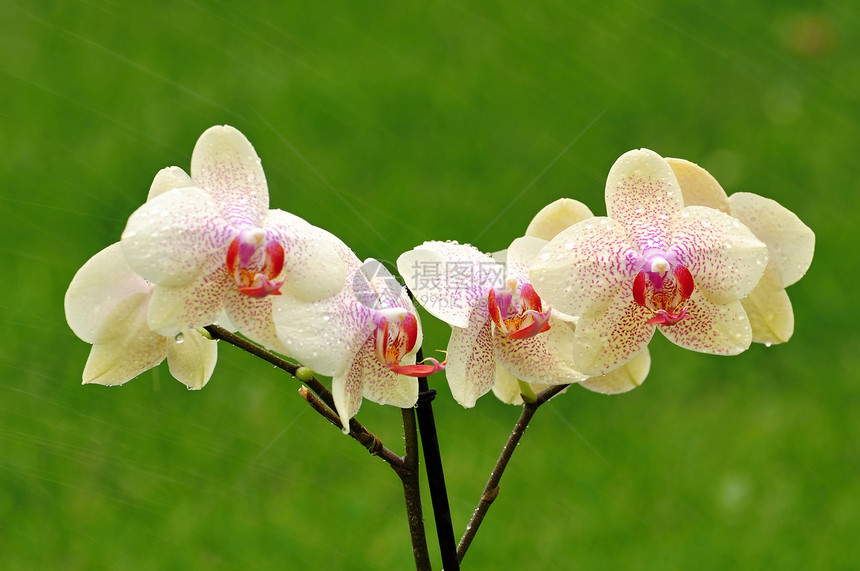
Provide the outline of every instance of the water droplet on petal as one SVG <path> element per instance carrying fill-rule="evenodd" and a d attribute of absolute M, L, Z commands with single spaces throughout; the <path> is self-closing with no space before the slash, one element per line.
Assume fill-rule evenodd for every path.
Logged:
<path fill-rule="evenodd" d="M 175 335 L 174 340 L 177 344 L 180 344 L 184 342 L 185 338 L 184 333 L 180 332 Z"/>

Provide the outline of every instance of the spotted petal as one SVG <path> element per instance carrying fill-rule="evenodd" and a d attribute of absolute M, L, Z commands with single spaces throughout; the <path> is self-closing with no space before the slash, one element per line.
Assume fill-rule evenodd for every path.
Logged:
<path fill-rule="evenodd" d="M 665 250 L 669 244 L 671 220 L 684 206 L 680 187 L 672 169 L 663 157 L 647 149 L 640 149 L 627 152 L 618 159 L 610 170 L 606 185 L 606 204 L 608 217 L 624 227 L 630 238 L 632 246 L 641 254 L 646 254 L 651 249 Z"/>
<path fill-rule="evenodd" d="M 363 392 L 363 397 L 379 404 L 396 406 L 402 408 L 410 408 L 416 404 L 418 395 L 418 386 L 416 378 L 392 372 L 376 357 L 373 346 L 375 340 L 370 336 L 355 359 L 361 362 L 364 369 Z M 415 364 L 415 355 L 406 355 L 402 360 L 403 365 Z"/>
<path fill-rule="evenodd" d="M 529 273 L 530 281 L 540 297 L 556 309 L 575 317 L 600 315 L 615 298 L 624 283 L 631 280 L 635 274 L 638 255 L 630 248 L 625 231 L 607 218 L 596 217 L 576 224 L 558 234 L 541 252 Z"/>
<path fill-rule="evenodd" d="M 668 253 L 675 256 L 680 264 L 688 268 L 692 275 L 696 289 L 702 292 L 712 303 L 723 304 L 739 300 L 752 290 L 761 277 L 767 262 L 767 247 L 745 226 L 731 216 L 707 207 L 692 206 L 684 209 L 676 219 L 672 229 L 672 245 Z"/>
<path fill-rule="evenodd" d="M 445 372 L 453 396 L 458 403 L 467 408 L 473 407 L 479 397 L 487 393 L 492 388 L 496 367 L 493 348 L 492 322 L 485 307 L 479 307 L 472 313 L 467 328 L 453 327 L 447 350 L 449 355 Z"/>
<path fill-rule="evenodd" d="M 653 336 L 655 326 L 646 322 L 651 316 L 649 311 L 633 301 L 631 283 L 625 283 L 606 307 L 603 313 L 581 318 L 577 324 L 575 333 L 574 360 L 579 370 L 586 375 L 602 375 L 629 361 L 647 345 Z"/>
<path fill-rule="evenodd" d="M 203 269 L 195 280 L 188 284 L 178 287 L 167 287 L 160 285 L 154 287 L 149 305 L 148 318 L 149 327 L 165 336 L 172 336 L 186 330 L 213 324 L 223 311 L 225 295 L 233 283 L 223 264 L 210 259 L 207 267 Z"/>
<path fill-rule="evenodd" d="M 225 310 L 229 319 L 241 333 L 253 341 L 270 350 L 283 354 L 289 353 L 278 337 L 276 328 L 273 318 L 273 302 L 276 297 L 286 297 L 284 296 L 268 296 L 261 298 L 249 297 L 233 289 L 229 289 L 225 292 L 224 301 Z"/>
<path fill-rule="evenodd" d="M 289 295 L 276 296 L 272 298 L 273 316 L 277 334 L 285 349 L 285 354 L 296 359 L 313 370 L 328 376 L 343 375 L 354 356 L 365 343 L 374 327 L 372 320 L 372 309 L 358 301 L 355 294 L 355 277 L 361 266 L 361 262 L 347 246 L 341 244 L 334 249 L 349 276 L 336 295 L 317 301 L 302 300 Z"/>
<path fill-rule="evenodd" d="M 217 205 L 206 192 L 198 188 L 191 187 L 172 190 L 157 196 L 139 208 L 129 219 L 121 241 L 124 254 L 130 266 L 145 279 L 165 287 L 179 287 L 187 285 L 197 278 L 204 266 L 213 262 L 223 264 L 227 246 L 237 233 L 221 215 Z"/>
<path fill-rule="evenodd" d="M 716 305 L 707 300 L 697 289 L 687 302 L 688 318 L 670 326 L 659 326 L 661 333 L 671 341 L 684 348 L 703 353 L 723 355 L 736 355 L 748 349 L 752 339 L 752 334 L 748 318 L 739 301 L 723 305 Z"/>
<path fill-rule="evenodd" d="M 268 209 L 269 200 L 266 181 L 259 157 L 253 147 L 244 135 L 233 127 L 225 125 L 208 128 L 199 138 L 192 153 L 191 166 L 191 176 L 197 186 L 209 193 L 227 220 L 236 227 L 260 227 Z"/>
<path fill-rule="evenodd" d="M 472 309 L 485 302 L 488 288 L 504 283 L 505 267 L 472 246 L 448 242 L 428 242 L 400 255 L 397 261 L 398 271 L 418 302 L 431 314 L 453 326 L 462 328 L 468 325 Z"/>
<path fill-rule="evenodd" d="M 554 385 L 580 382 L 588 378 L 576 368 L 573 355 L 575 342 L 573 329 L 556 316 L 550 315 L 550 329 L 535 336 L 522 339 L 509 339 L 494 328 L 494 354 L 499 363 L 519 379 L 529 383 L 544 385 Z"/>

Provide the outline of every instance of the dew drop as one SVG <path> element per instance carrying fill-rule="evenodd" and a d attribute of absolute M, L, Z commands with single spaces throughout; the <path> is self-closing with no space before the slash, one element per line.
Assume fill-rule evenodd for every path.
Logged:
<path fill-rule="evenodd" d="M 764 345 L 766 347 L 771 347 L 772 345 L 772 343 L 770 342 L 765 342 Z"/>
<path fill-rule="evenodd" d="M 175 335 L 174 339 L 177 344 L 180 344 L 184 342 L 185 338 L 184 333 L 180 332 Z"/>

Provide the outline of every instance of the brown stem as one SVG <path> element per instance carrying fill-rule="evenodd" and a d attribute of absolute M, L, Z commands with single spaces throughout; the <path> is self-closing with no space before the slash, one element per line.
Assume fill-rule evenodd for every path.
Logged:
<path fill-rule="evenodd" d="M 405 454 L 402 458 L 383 445 L 382 441 L 354 418 L 349 421 L 349 435 L 364 446 L 370 454 L 382 458 L 392 467 L 402 482 L 415 564 L 418 571 L 428 571 L 432 569 L 426 540 L 420 494 L 419 475 L 418 437 L 414 409 L 402 409 L 405 444 Z M 299 394 L 316 411 L 339 429 L 343 428 L 341 420 L 337 413 L 332 394 L 325 386 L 313 376 L 300 373 L 301 366 L 286 360 L 241 337 L 215 325 L 210 325 L 205 328 L 213 339 L 221 339 L 250 353 L 300 378 L 307 386 L 300 387 Z"/>
<path fill-rule="evenodd" d="M 557 385 L 543 391 L 537 395 L 537 399 L 532 402 L 525 402 L 520 416 L 493 470 L 457 548 L 458 559 L 462 561 L 487 512 L 499 493 L 499 483 L 511 457 L 532 418 L 540 406 L 565 389 L 570 385 Z"/>
<path fill-rule="evenodd" d="M 409 526 L 415 564 L 418 571 L 431 571 L 432 568 L 426 539 L 420 490 L 419 449 L 416 419 L 414 408 L 405 409 L 401 409 L 403 422 L 405 443 L 404 465 L 401 469 L 392 465 L 400 478 L 403 486 L 407 516 Z"/>
<path fill-rule="evenodd" d="M 251 342 L 244 338 L 216 325 L 205 326 L 206 331 L 215 339 L 220 339 L 256 356 L 295 376 L 302 367 L 284 359 Z M 332 394 L 325 385 L 313 376 L 302 375 L 302 381 L 318 395 L 318 400 L 314 395 L 310 400 L 300 389 L 300 393 L 313 408 L 337 427 L 342 428 L 341 422 L 337 414 Z M 350 420 L 349 435 L 363 445 L 373 455 L 378 456 L 394 467 L 402 466 L 403 459 L 385 446 L 377 436 L 368 430 L 354 418 Z"/>

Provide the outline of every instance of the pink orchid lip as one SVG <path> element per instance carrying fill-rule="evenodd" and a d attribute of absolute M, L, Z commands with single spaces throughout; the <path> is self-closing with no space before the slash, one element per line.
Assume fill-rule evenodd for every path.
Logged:
<path fill-rule="evenodd" d="M 665 325 L 673 325 L 689 317 L 687 308 L 684 303 L 693 293 L 695 284 L 689 269 L 682 265 L 673 265 L 671 275 L 668 270 L 670 265 L 665 259 L 657 257 L 651 264 L 651 271 L 641 270 L 633 281 L 633 298 L 637 304 L 649 310 L 654 316 L 647 321 L 648 324 Z"/>
<path fill-rule="evenodd" d="M 522 283 L 512 277 L 507 280 L 506 288 L 491 288 L 488 292 L 488 310 L 493 321 L 500 332 L 511 339 L 522 339 L 532 337 L 551 328 L 548 322 L 551 310 L 542 311 L 542 301 L 530 283 Z M 518 303 L 514 302 L 514 293 L 518 294 Z"/>
<path fill-rule="evenodd" d="M 401 365 L 389 367 L 390 370 L 396 373 L 408 376 L 417 377 L 425 377 L 445 369 L 447 362 L 447 353 L 446 358 L 442 363 L 433 358 L 426 358 L 421 363 L 413 365 Z M 426 362 L 432 363 L 427 366 Z"/>
<path fill-rule="evenodd" d="M 227 270 L 234 279 L 238 292 L 251 297 L 261 298 L 270 295 L 281 295 L 280 289 L 286 280 L 274 281 L 283 270 L 285 253 L 282 245 L 276 241 L 267 241 L 263 230 L 256 228 L 241 231 L 237 237 L 233 239 L 228 248 L 225 264 Z"/>
<path fill-rule="evenodd" d="M 405 310 L 381 311 L 374 318 L 377 326 L 374 332 L 374 347 L 377 358 L 393 372 L 414 377 L 424 377 L 444 369 L 448 360 L 439 363 L 436 359 L 429 358 L 424 360 L 422 364 L 404 365 L 399 364 L 404 356 L 412 352 L 416 345 L 418 334 L 418 321 L 414 314 Z M 428 362 L 432 364 L 423 364 Z"/>

